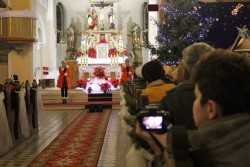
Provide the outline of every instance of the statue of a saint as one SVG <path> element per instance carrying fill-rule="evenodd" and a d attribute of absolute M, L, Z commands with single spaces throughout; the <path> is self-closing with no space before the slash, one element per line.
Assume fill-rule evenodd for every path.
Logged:
<path fill-rule="evenodd" d="M 93 24 L 92 29 L 96 30 L 98 27 L 98 16 L 96 11 L 94 10 L 96 9 L 92 9 L 92 26 Z"/>
<path fill-rule="evenodd" d="M 136 48 L 140 48 L 141 47 L 140 34 L 140 28 L 135 22 L 132 27 L 131 33 L 132 31 L 132 37 L 133 47 Z"/>
<path fill-rule="evenodd" d="M 74 48 L 74 41 L 75 33 L 74 28 L 72 23 L 68 29 L 67 28 L 68 42 L 68 49 L 70 49 Z"/>
<path fill-rule="evenodd" d="M 101 7 L 100 10 L 100 18 L 101 26 L 101 30 L 104 30 L 104 7 Z"/>
<path fill-rule="evenodd" d="M 115 18 L 113 10 L 113 9 L 112 7 L 108 15 L 109 21 L 109 29 L 115 29 Z"/>
<path fill-rule="evenodd" d="M 80 35 L 75 26 L 71 23 L 69 28 L 67 29 L 68 41 L 68 49 L 75 49 L 76 39 L 76 37 L 75 39 L 76 35 Z"/>
<path fill-rule="evenodd" d="M 93 21 L 92 14 L 89 8 L 87 15 L 87 28 L 89 29 L 93 29 Z"/>

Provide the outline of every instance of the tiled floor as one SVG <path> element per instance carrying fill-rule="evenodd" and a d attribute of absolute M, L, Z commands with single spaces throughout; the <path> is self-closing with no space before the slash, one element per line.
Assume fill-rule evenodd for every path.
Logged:
<path fill-rule="evenodd" d="M 61 131 L 75 118 L 82 112 L 86 111 L 75 110 L 71 111 L 67 110 L 62 110 L 60 111 L 45 111 L 44 115 L 45 117 L 44 119 L 45 121 L 39 130 L 38 134 L 31 136 L 31 137 L 4 156 L 0 158 L 0 167 L 24 167 L 42 151 Z M 116 142 L 116 127 L 118 121 L 117 116 L 118 111 L 112 111 L 112 112 L 106 133 L 104 142 L 101 154 L 99 159 L 98 166 L 101 167 L 110 167 L 115 166 L 116 152 L 115 154 Z"/>

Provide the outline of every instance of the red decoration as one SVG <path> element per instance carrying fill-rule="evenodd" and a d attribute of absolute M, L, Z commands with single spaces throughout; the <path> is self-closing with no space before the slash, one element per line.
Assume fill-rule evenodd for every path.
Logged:
<path fill-rule="evenodd" d="M 109 57 L 113 57 L 117 55 L 118 52 L 116 48 L 112 48 L 114 49 L 109 49 L 108 57 L 109 55 Z"/>
<path fill-rule="evenodd" d="M 92 58 L 96 58 L 96 50 L 93 48 L 89 48 L 88 53 L 88 57 Z"/>
<path fill-rule="evenodd" d="M 80 51 L 78 51 L 77 53 L 76 51 L 76 56 L 79 57 L 84 55 L 84 53 Z"/>
<path fill-rule="evenodd" d="M 113 79 L 112 78 L 111 83 L 114 87 L 115 88 L 117 88 L 118 85 L 120 85 L 120 80 L 118 79 Z"/>
<path fill-rule="evenodd" d="M 110 91 L 111 85 L 110 84 L 106 82 L 107 83 L 104 83 L 100 85 L 101 89 L 104 93 L 108 93 L 106 92 Z"/>
<path fill-rule="evenodd" d="M 82 79 L 80 79 L 76 81 L 77 85 L 77 87 L 84 88 L 85 90 L 87 83 L 87 82 Z"/>
<path fill-rule="evenodd" d="M 105 68 L 101 67 L 95 67 L 94 69 L 94 73 L 93 73 L 95 77 L 101 78 L 105 78 L 105 70 L 104 72 Z"/>
<path fill-rule="evenodd" d="M 127 50 L 123 50 L 120 54 L 124 55 L 128 55 L 128 51 Z"/>

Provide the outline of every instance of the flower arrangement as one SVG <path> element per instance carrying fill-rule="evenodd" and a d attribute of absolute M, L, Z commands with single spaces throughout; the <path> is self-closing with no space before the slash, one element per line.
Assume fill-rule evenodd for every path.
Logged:
<path fill-rule="evenodd" d="M 89 48 L 88 53 L 88 57 L 92 58 L 96 58 L 96 50 L 93 48 Z"/>
<path fill-rule="evenodd" d="M 85 90 L 87 83 L 87 82 L 82 79 L 80 79 L 76 81 L 77 85 L 77 87 L 84 88 Z"/>
<path fill-rule="evenodd" d="M 83 56 L 85 54 L 83 52 L 79 51 L 77 53 L 76 51 L 76 56 L 79 57 Z"/>
<path fill-rule="evenodd" d="M 109 57 L 113 57 L 117 55 L 118 52 L 116 48 L 112 48 L 114 49 L 109 49 L 108 57 L 109 55 Z"/>
<path fill-rule="evenodd" d="M 114 88 L 118 88 L 116 87 L 120 84 L 120 80 L 118 79 L 113 79 L 112 78 L 111 83 L 114 87 Z"/>
<path fill-rule="evenodd" d="M 101 78 L 105 78 L 105 70 L 104 72 L 105 68 L 101 67 L 95 67 L 94 69 L 94 73 L 93 73 L 95 77 Z"/>
<path fill-rule="evenodd" d="M 100 86 L 101 90 L 105 93 L 108 93 L 106 92 L 110 91 L 111 85 L 110 84 L 106 82 L 107 83 L 102 83 Z"/>
<path fill-rule="evenodd" d="M 120 52 L 121 55 L 128 55 L 128 51 L 126 50 L 122 50 L 124 51 Z"/>

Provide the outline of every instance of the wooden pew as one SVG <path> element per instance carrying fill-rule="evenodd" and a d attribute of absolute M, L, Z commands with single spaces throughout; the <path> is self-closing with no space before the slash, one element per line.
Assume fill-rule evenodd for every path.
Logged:
<path fill-rule="evenodd" d="M 27 112 L 28 118 L 29 123 L 30 131 L 31 134 L 37 132 L 38 130 L 38 125 L 37 108 L 37 92 L 36 88 L 37 84 L 35 80 L 34 82 L 34 79 L 32 84 L 34 87 L 35 88 L 31 87 L 30 86 L 28 79 L 25 84 L 26 93 L 25 100 Z"/>
<path fill-rule="evenodd" d="M 19 106 L 18 93 L 15 92 L 11 90 L 11 87 L 9 83 L 6 83 L 5 86 L 5 91 L 4 89 L 5 97 L 4 102 L 6 109 L 9 126 L 13 141 L 13 144 L 15 144 L 16 140 L 20 139 L 20 132 L 19 115 Z"/>

